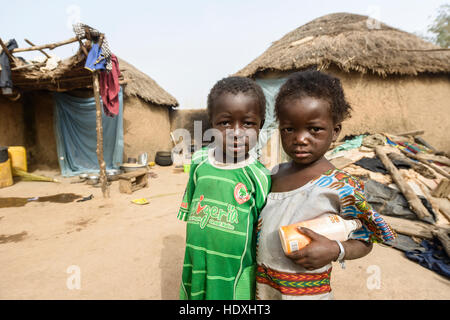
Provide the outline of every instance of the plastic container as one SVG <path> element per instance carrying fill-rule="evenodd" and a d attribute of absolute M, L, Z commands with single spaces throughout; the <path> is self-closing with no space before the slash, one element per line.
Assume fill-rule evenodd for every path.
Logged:
<path fill-rule="evenodd" d="M 305 227 L 330 239 L 331 240 L 335 240 L 344 241 L 348 239 L 348 235 L 355 230 L 361 228 L 362 224 L 358 219 L 346 220 L 335 214 L 326 214 L 315 219 L 310 220 L 297 223 L 286 226 L 279 227 L 279 234 L 282 246 L 285 253 L 288 254 L 301 249 L 308 245 L 312 240 L 303 234 L 296 228 L 301 227 Z"/>
<path fill-rule="evenodd" d="M 12 147 L 8 147 L 9 158 L 11 159 L 11 166 L 14 168 L 20 169 L 21 170 L 27 172 L 27 165 L 26 150 L 24 147 L 20 146 L 10 146 Z"/>
<path fill-rule="evenodd" d="M 0 188 L 11 186 L 13 184 L 13 180 L 11 168 L 11 162 L 9 158 L 7 161 L 0 163 Z"/>

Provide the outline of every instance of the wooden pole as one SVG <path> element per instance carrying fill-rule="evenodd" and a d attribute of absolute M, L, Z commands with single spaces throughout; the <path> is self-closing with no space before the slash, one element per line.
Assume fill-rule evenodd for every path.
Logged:
<path fill-rule="evenodd" d="M 387 155 L 383 147 L 377 146 L 375 149 L 376 154 L 386 168 L 389 172 L 393 180 L 407 200 L 410 207 L 415 212 L 419 219 L 423 219 L 424 217 L 428 217 L 431 215 L 428 211 L 424 206 L 421 201 L 410 186 L 405 182 L 398 169 L 396 168 Z"/>
<path fill-rule="evenodd" d="M 436 165 L 432 163 L 431 163 L 424 159 L 416 155 L 401 149 L 399 149 L 402 153 L 409 157 L 413 159 L 421 162 L 431 168 L 435 171 L 448 179 L 450 179 L 450 174 L 448 173 L 444 170 L 440 168 Z"/>
<path fill-rule="evenodd" d="M 99 164 L 100 170 L 100 182 L 103 195 L 104 198 L 109 198 L 109 189 L 107 185 L 106 166 L 103 155 L 103 139 L 102 116 L 101 103 L 100 98 L 99 79 L 99 75 L 98 71 L 94 71 L 93 76 L 93 87 L 94 95 L 96 103 L 96 121 L 97 143 L 97 156 Z"/>
<path fill-rule="evenodd" d="M 24 65 L 17 67 L 11 68 L 11 71 L 15 71 L 28 68 L 35 67 L 45 66 L 46 63 L 44 62 L 41 62 L 37 63 Z"/>
<path fill-rule="evenodd" d="M 24 39 L 24 41 L 28 43 L 28 44 L 32 46 L 36 46 L 36 45 L 27 39 Z M 41 49 L 42 50 L 38 50 L 47 57 L 48 58 L 46 59 L 51 58 L 46 52 Z"/>
<path fill-rule="evenodd" d="M 422 135 L 426 132 L 423 130 L 413 130 L 415 131 L 410 131 L 397 134 L 394 135 L 398 136 L 415 136 Z"/>
<path fill-rule="evenodd" d="M 75 37 L 59 42 L 38 46 L 33 46 L 26 48 L 17 48 L 10 51 L 13 53 L 20 52 L 33 51 L 37 50 L 48 49 L 52 50 L 57 47 L 75 42 L 77 42 L 79 39 L 76 37 Z"/>

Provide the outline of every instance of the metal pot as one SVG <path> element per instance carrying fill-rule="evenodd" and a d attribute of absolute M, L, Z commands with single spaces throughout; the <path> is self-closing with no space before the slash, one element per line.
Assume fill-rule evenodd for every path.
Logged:
<path fill-rule="evenodd" d="M 99 182 L 99 175 L 95 174 L 90 174 L 92 175 L 88 175 L 87 182 L 87 184 L 92 185 L 98 184 Z"/>
<path fill-rule="evenodd" d="M 80 179 L 82 180 L 86 180 L 87 179 L 89 175 L 86 173 L 81 173 L 79 176 Z"/>
<path fill-rule="evenodd" d="M 120 167 L 120 168 L 126 172 L 124 173 L 126 173 L 142 169 L 146 169 L 147 167 L 147 165 L 135 164 L 125 164 Z"/>
<path fill-rule="evenodd" d="M 138 163 L 142 165 L 147 165 L 148 163 L 148 155 L 147 153 L 143 153 L 138 156 Z"/>
<path fill-rule="evenodd" d="M 106 170 L 107 180 L 110 181 L 115 181 L 119 179 L 118 175 L 119 176 L 124 171 L 117 169 L 113 169 L 109 170 Z"/>

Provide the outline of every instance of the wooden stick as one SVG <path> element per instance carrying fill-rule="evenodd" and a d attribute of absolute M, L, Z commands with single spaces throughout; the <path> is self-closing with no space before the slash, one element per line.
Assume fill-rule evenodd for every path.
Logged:
<path fill-rule="evenodd" d="M 439 184 L 436 188 L 432 193 L 432 196 L 438 198 L 447 198 L 450 194 L 450 180 L 448 179 L 442 179 Z"/>
<path fill-rule="evenodd" d="M 402 133 L 396 134 L 394 135 L 399 136 L 416 136 L 424 134 L 426 132 L 423 130 L 417 130 L 413 131 L 410 131 Z"/>
<path fill-rule="evenodd" d="M 429 160 L 433 161 L 438 162 L 447 166 L 450 166 L 450 159 L 445 156 L 440 156 L 431 154 L 427 154 L 423 153 L 425 154 L 418 154 L 417 157 L 425 160 Z"/>
<path fill-rule="evenodd" d="M 433 146 L 426 142 L 423 138 L 419 136 L 415 136 L 414 138 L 415 142 L 416 142 L 423 145 L 428 148 L 434 152 L 438 151 L 433 147 Z"/>
<path fill-rule="evenodd" d="M 1 46 L 3 50 L 6 54 L 11 62 L 15 63 L 16 62 L 15 58 L 8 49 L 6 45 L 4 43 L 0 37 L 0 46 Z"/>
<path fill-rule="evenodd" d="M 100 182 L 103 195 L 104 198 L 109 198 L 109 189 L 107 185 L 106 166 L 103 155 L 103 139 L 102 116 L 101 103 L 100 98 L 99 79 L 99 75 L 98 71 L 94 71 L 93 76 L 93 88 L 96 104 L 96 120 L 97 142 L 97 156 L 99 164 L 100 170 Z"/>
<path fill-rule="evenodd" d="M 44 66 L 45 64 L 45 62 L 40 62 L 32 64 L 27 64 L 22 66 L 11 68 L 11 71 L 16 71 L 22 69 L 38 66 Z"/>
<path fill-rule="evenodd" d="M 88 55 L 88 52 L 86 47 L 84 43 L 83 43 L 81 39 L 78 39 L 80 46 L 80 47 L 87 58 Z"/>
<path fill-rule="evenodd" d="M 445 171 L 434 164 L 429 162 L 426 160 L 421 158 L 416 155 L 406 151 L 399 149 L 402 153 L 411 158 L 421 162 L 426 165 L 430 167 L 437 172 L 447 178 L 450 179 L 450 174 L 449 174 Z"/>
<path fill-rule="evenodd" d="M 54 83 L 54 80 L 48 80 L 44 81 L 40 81 L 37 83 L 29 81 L 31 82 L 29 82 L 15 83 L 15 86 L 31 86 L 35 87 L 39 85 L 52 84 Z M 57 81 L 62 82 L 71 82 L 77 80 L 92 79 L 92 75 L 87 75 L 89 76 L 83 76 L 67 78 L 58 79 Z M 129 82 L 129 79 L 125 80 L 124 80 L 123 76 L 120 76 L 119 78 L 120 82 L 122 80 Z"/>
<path fill-rule="evenodd" d="M 399 171 L 393 164 L 387 155 L 383 147 L 377 146 L 375 149 L 376 154 L 386 168 L 390 173 L 391 177 L 407 200 L 410 207 L 415 212 L 419 219 L 422 219 L 431 215 L 424 206 L 421 201 L 410 186 L 405 182 Z"/>
<path fill-rule="evenodd" d="M 100 37 L 98 43 L 99 48 L 101 48 L 104 38 L 104 34 L 102 33 L 101 32 Z"/>
<path fill-rule="evenodd" d="M 21 52 L 34 51 L 38 50 L 39 51 L 43 49 L 48 49 L 52 50 L 57 47 L 76 42 L 79 40 L 78 37 L 74 37 L 60 42 L 38 46 L 34 46 L 27 48 L 18 48 L 14 49 L 11 51 L 12 53 Z"/>
<path fill-rule="evenodd" d="M 380 215 L 395 231 L 401 234 L 423 238 L 428 239 L 432 239 L 435 233 L 444 233 L 449 231 L 449 227 L 439 227 L 428 224 L 423 222 L 394 217 L 385 215 Z"/>
<path fill-rule="evenodd" d="M 439 208 L 440 213 L 446 218 L 449 223 L 450 221 L 450 202 L 448 199 L 442 198 L 433 198 L 433 199 L 435 203 Z"/>
<path fill-rule="evenodd" d="M 392 217 L 393 216 L 379 215 L 397 232 L 406 235 L 410 236 L 414 236 L 422 238 L 431 239 L 433 238 L 432 232 L 433 226 L 423 222 L 415 221 L 402 218 Z"/>
<path fill-rule="evenodd" d="M 27 39 L 25 39 L 23 40 L 32 46 L 36 46 L 36 45 L 32 43 L 32 42 Z M 51 58 L 45 51 L 41 50 L 38 50 L 43 54 L 48 58 Z"/>
<path fill-rule="evenodd" d="M 414 161 L 404 155 L 405 154 L 399 153 L 395 153 L 393 152 L 388 154 L 389 158 L 392 160 L 400 160 L 409 164 L 414 171 L 415 171 L 424 177 L 430 179 L 435 179 L 437 178 L 432 169 L 420 162 Z"/>

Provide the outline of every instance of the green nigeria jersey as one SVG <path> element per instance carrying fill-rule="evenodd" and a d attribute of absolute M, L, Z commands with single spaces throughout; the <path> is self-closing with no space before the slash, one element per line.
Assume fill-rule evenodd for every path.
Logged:
<path fill-rule="evenodd" d="M 225 164 L 217 162 L 214 158 L 214 149 L 204 148 L 193 154 L 189 180 L 178 215 L 178 219 L 187 221 L 186 238 L 186 246 L 180 294 L 180 299 L 209 299 L 217 300 L 246 299 L 253 299 L 255 286 L 256 240 L 255 229 L 259 214 L 265 203 L 271 185 L 270 172 L 258 161 L 251 157 L 244 162 L 235 164 Z"/>

